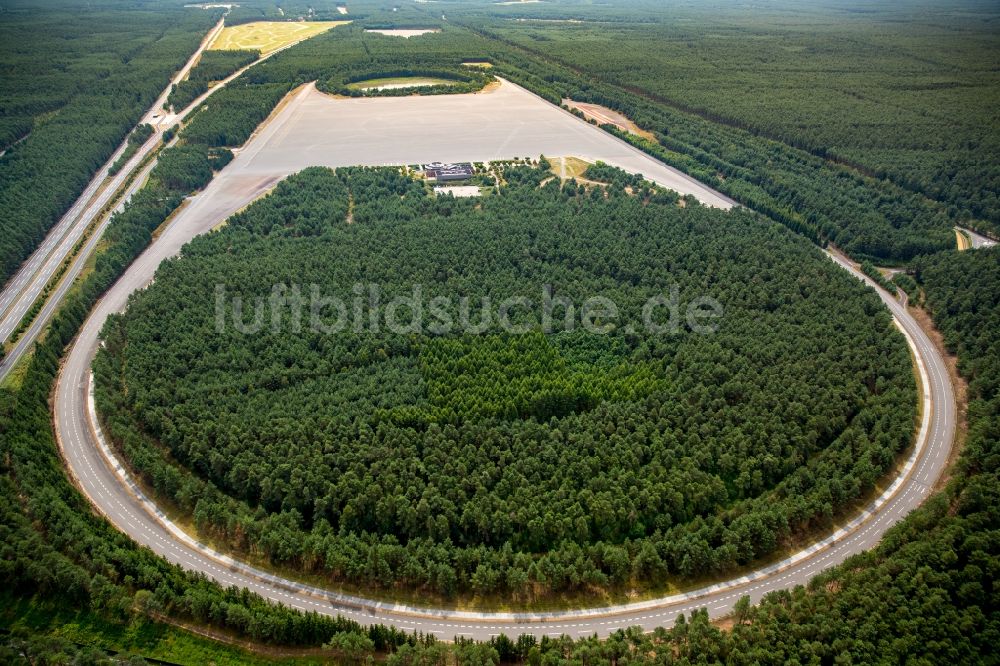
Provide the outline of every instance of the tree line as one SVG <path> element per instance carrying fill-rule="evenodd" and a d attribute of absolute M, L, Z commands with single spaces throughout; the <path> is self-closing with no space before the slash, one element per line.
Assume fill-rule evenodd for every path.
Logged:
<path fill-rule="evenodd" d="M 387 663 L 397 665 L 458 663 L 463 664 L 574 664 L 807 663 L 849 658 L 855 662 L 875 662 L 886 659 L 939 661 L 943 655 L 956 663 L 988 662 L 1000 622 L 991 567 L 999 556 L 994 536 L 1000 529 L 996 493 L 997 398 L 996 335 L 1000 313 L 994 290 L 1000 268 L 996 250 L 942 254 L 923 260 L 916 274 L 950 346 L 960 354 L 962 373 L 971 380 L 970 434 L 950 486 L 891 530 L 880 546 L 818 576 L 807 586 L 770 594 L 759 604 L 737 603 L 731 629 L 719 630 L 702 610 L 648 634 L 636 629 L 620 630 L 607 639 L 562 637 L 498 636 L 483 644 L 459 638 L 453 645 L 404 637 L 376 627 L 366 631 L 372 646 L 359 639 L 361 659 L 372 649 L 388 652 Z M 208 625 L 220 622 L 222 591 L 151 556 L 92 516 L 60 469 L 45 406 L 55 371 L 55 362 L 105 281 L 123 266 L 103 264 L 111 273 L 91 278 L 58 316 L 52 334 L 40 345 L 21 386 L 0 389 L 0 417 L 4 422 L 2 487 L 3 574 L 7 589 L 14 594 L 68 600 L 67 591 L 88 589 L 89 604 L 115 628 L 129 613 L 149 608 L 148 592 L 129 600 L 130 591 L 150 590 L 165 570 L 172 585 L 216 592 L 213 603 L 193 603 L 191 608 L 216 609 L 202 616 Z M 125 261 L 142 247 L 142 239 L 127 250 L 129 232 L 117 221 L 113 238 Z M 285 619 L 278 639 L 284 643 L 310 636 Z M 262 622 L 274 622 L 274 606 L 257 604 L 254 611 Z M 41 645 L 38 653 L 78 653 L 75 648 L 50 644 Z M 254 602 L 241 594 L 225 597 L 243 609 Z M 346 644 L 323 630 L 313 642 Z M 7 643 L 19 656 L 39 643 Z M 73 571 L 92 581 L 88 587 L 74 584 Z M 108 573 L 120 582 L 108 588 Z M 161 609 L 173 615 L 177 607 Z"/>
<path fill-rule="evenodd" d="M 738 606 L 733 630 L 721 632 L 700 612 L 674 627 L 643 636 L 639 631 L 620 632 L 607 641 L 497 637 L 485 645 L 460 640 L 454 647 L 408 640 L 388 657 L 393 664 L 436 663 L 456 657 L 460 663 L 494 663 L 518 659 L 533 663 L 715 663 L 815 661 L 849 658 L 858 662 L 915 658 L 970 663 L 989 659 L 998 622 L 991 568 L 996 560 L 997 502 L 990 499 L 995 489 L 995 362 L 996 304 L 969 295 L 995 293 L 996 263 L 975 252 L 961 258 L 943 254 L 923 260 L 915 274 L 952 346 L 959 350 L 963 373 L 973 378 L 970 440 L 952 486 L 894 529 L 876 551 L 867 553 L 817 579 L 807 587 L 771 595 L 758 607 Z M 176 591 L 203 586 L 216 600 L 182 607 L 204 609 L 198 620 L 225 628 L 229 605 L 222 606 L 219 588 L 191 578 L 144 553 L 99 520 L 95 520 L 61 472 L 44 405 L 51 388 L 55 360 L 100 291 L 146 243 L 167 208 L 155 209 L 151 198 L 148 217 L 137 209 L 114 225 L 108 253 L 99 257 L 98 270 L 62 310 L 19 385 L 0 390 L 4 492 L 4 580 L 16 594 L 74 598 L 118 621 L 124 608 L 146 608 L 145 594 L 128 600 L 129 593 L 155 585 L 162 573 Z M 307 635 L 295 619 L 281 619 L 277 642 L 294 641 Z M 259 604 L 252 613 L 260 620 L 245 627 L 274 623 L 278 617 L 269 604 Z M 169 601 L 162 611 L 181 617 L 176 594 L 162 596 Z M 326 628 L 309 644 L 330 641 Z M 227 596 L 228 602 L 247 608 L 241 598 Z M 388 648 L 392 639 L 372 642 Z"/>
<path fill-rule="evenodd" d="M 202 55 L 185 80 L 173 85 L 164 107 L 178 112 L 186 108 L 197 98 L 209 90 L 210 84 L 223 80 L 241 68 L 257 60 L 260 56 L 259 50 L 206 50 Z"/>

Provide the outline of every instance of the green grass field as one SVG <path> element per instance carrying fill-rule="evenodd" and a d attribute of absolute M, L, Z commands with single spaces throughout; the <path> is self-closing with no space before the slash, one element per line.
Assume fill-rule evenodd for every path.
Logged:
<path fill-rule="evenodd" d="M 279 22 L 263 21 L 228 27 L 224 28 L 209 48 L 213 50 L 234 50 L 255 49 L 260 51 L 261 55 L 266 55 L 284 47 L 315 36 L 335 27 L 349 23 L 349 21 L 301 22 Z"/>
<path fill-rule="evenodd" d="M 386 78 L 378 78 L 368 79 L 348 84 L 347 88 L 358 90 L 362 90 L 387 88 L 423 87 L 437 85 L 447 85 L 456 83 L 442 78 L 425 77 L 388 77 Z"/>
<path fill-rule="evenodd" d="M 550 171 L 562 180 L 566 180 L 572 178 L 581 178 L 591 163 L 576 157 L 570 156 L 552 158 Z"/>

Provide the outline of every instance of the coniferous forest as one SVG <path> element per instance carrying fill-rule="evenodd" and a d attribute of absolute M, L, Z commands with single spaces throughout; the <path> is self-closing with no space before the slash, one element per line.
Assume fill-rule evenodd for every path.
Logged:
<path fill-rule="evenodd" d="M 842 508 L 870 490 L 912 438 L 916 401 L 908 353 L 875 299 L 803 239 L 746 211 L 718 212 L 646 189 L 561 187 L 542 167 L 506 170 L 507 186 L 481 202 L 430 197 L 422 184 L 395 170 L 306 170 L 162 267 L 155 286 L 134 299 L 125 317 L 110 322 L 97 368 L 105 419 L 128 456 L 158 490 L 191 513 L 208 534 L 339 580 L 427 589 L 437 593 L 585 589 L 730 571 L 771 553 L 794 534 L 828 524 Z M 419 288 L 422 299 L 451 298 L 442 315 L 424 306 L 415 332 L 313 330 L 278 307 L 250 314 L 250 305 L 279 285 L 353 301 L 361 275 L 386 304 Z M 521 306 L 514 321 L 532 331 L 506 335 L 480 306 L 522 296 L 542 304 L 545 289 L 579 308 L 590 296 L 608 298 L 620 308 L 618 328 L 602 336 L 567 323 L 566 305 L 552 312 L 554 330 L 543 335 L 541 315 Z M 725 309 L 716 333 L 645 331 L 641 321 L 646 301 L 676 292 L 680 305 L 711 297 Z M 217 284 L 242 303 L 230 316 L 270 322 L 262 331 L 214 330 Z M 460 322 L 461 298 L 470 301 L 475 333 L 428 333 L 445 317 Z"/>
<path fill-rule="evenodd" d="M 123 663 L 132 651 L 178 663 L 270 663 L 272 659 L 200 637 L 174 624 L 273 646 L 328 647 L 321 658 L 358 664 L 370 655 L 392 664 L 997 663 L 1000 520 L 998 509 L 1000 250 L 954 251 L 954 224 L 997 235 L 997 94 L 995 7 L 969 0 L 950 7 L 925 3 L 675 7 L 654 0 L 408 3 L 351 0 L 349 25 L 315 37 L 254 67 L 212 98 L 179 133 L 180 145 L 163 150 L 146 186 L 112 220 L 90 269 L 80 278 L 30 357 L 0 388 L 0 659 L 13 663 Z M 879 301 L 809 245 L 834 243 L 876 276 L 886 264 L 903 269 L 888 282 L 931 315 L 968 386 L 968 409 L 955 461 L 940 489 L 868 551 L 794 589 L 739 603 L 728 620 L 713 624 L 702 610 L 649 634 L 623 629 L 608 638 L 506 636 L 454 643 L 292 610 L 177 568 L 135 544 L 97 515 L 68 480 L 53 437 L 49 400 L 61 356 L 89 310 L 188 195 L 205 185 L 290 90 L 311 80 L 328 93 L 349 82 L 408 70 L 471 75 L 470 60 L 547 98 L 596 102 L 628 115 L 656 141 L 604 128 L 746 205 L 730 214 L 707 209 L 602 166 L 584 175 L 607 186 L 564 184 L 530 167 L 506 168 L 500 190 L 473 201 L 431 196 L 423 185 L 393 170 L 304 171 L 160 268 L 156 283 L 105 328 L 106 345 L 96 362 L 99 407 L 116 445 L 148 485 L 211 540 L 286 570 L 380 594 L 467 601 L 493 596 L 516 602 L 644 589 L 727 574 L 827 530 L 883 479 L 911 438 L 916 402 L 909 354 Z M 105 1 L 80 6 L 16 1 L 0 10 L 3 99 L 0 103 L 0 267 L 9 276 L 122 140 L 149 136 L 134 124 L 224 10 Z M 350 315 L 360 275 L 386 305 L 394 296 L 466 294 L 472 303 L 522 294 L 540 304 L 544 284 L 573 303 L 600 294 L 623 306 L 606 335 L 563 330 L 563 306 L 555 307 L 553 333 L 537 331 L 536 309 L 520 308 L 530 332 L 514 335 L 492 326 L 471 334 L 343 330 L 332 336 L 309 330 L 309 291 L 342 298 Z M 724 306 L 716 333 L 627 331 L 646 298 L 676 285 L 681 303 L 706 294 Z M 233 321 L 252 327 L 254 298 L 271 296 L 273 285 L 299 285 L 308 305 L 296 334 L 272 334 L 269 301 L 260 331 L 242 334 Z M 342 18 L 335 1 L 251 3 L 228 9 L 227 22 Z M 176 93 L 190 97 L 250 55 L 209 57 Z M 364 32 L 365 27 L 430 27 L 442 32 L 406 40 Z M 461 313 L 453 302 L 417 317 L 427 327 Z M 216 285 L 224 286 L 227 328 L 216 330 Z"/>

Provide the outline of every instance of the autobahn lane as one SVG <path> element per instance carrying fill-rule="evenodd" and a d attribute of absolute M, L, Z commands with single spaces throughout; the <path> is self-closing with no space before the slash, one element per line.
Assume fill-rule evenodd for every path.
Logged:
<path fill-rule="evenodd" d="M 4 377 L 13 367 L 33 346 L 38 336 L 58 309 L 67 292 L 73 287 L 76 277 L 81 273 L 94 249 L 100 241 L 103 233 L 110 221 L 111 215 L 107 214 L 99 223 L 92 234 L 87 238 L 80 251 L 70 264 L 64 275 L 23 334 L 18 339 L 8 355 L 0 363 L 0 378 Z M 114 210 L 120 210 L 124 204 L 141 185 L 156 163 L 151 161 L 137 176 L 121 197 L 121 202 Z"/>
<path fill-rule="evenodd" d="M 0 321 L 0 340 L 6 341 L 58 271 L 66 258 L 72 255 L 73 250 L 93 221 L 114 198 L 115 194 L 148 153 L 161 141 L 161 135 L 155 132 L 124 168 L 111 178 L 74 219 L 59 239 L 52 239 L 51 247 L 48 238 L 37 254 L 47 251 L 47 255 L 36 262 L 34 254 L 26 268 L 34 269 L 30 275 L 20 276 L 10 291 L 18 290 Z"/>
<path fill-rule="evenodd" d="M 141 187 L 146 177 L 155 165 L 155 160 L 146 165 L 123 191 L 122 186 L 141 164 L 163 141 L 165 131 L 186 117 L 213 94 L 257 64 L 295 45 L 291 44 L 268 54 L 241 68 L 218 83 L 177 113 L 166 114 L 161 110 L 170 89 L 165 90 L 143 120 L 154 126 L 154 133 L 118 173 L 106 181 L 104 175 L 115 157 L 105 165 L 89 186 L 90 196 L 82 196 L 74 206 L 71 224 L 61 221 L 59 233 L 54 230 L 0 294 L 0 342 L 5 342 L 44 291 L 89 228 L 97 222 L 91 235 L 71 262 L 60 281 L 27 329 L 0 363 L 0 379 L 4 378 L 30 349 L 78 275 L 82 270 L 110 220 L 110 214 L 103 214 L 108 205 L 114 201 L 115 194 L 121 190 L 117 210 Z M 221 20 L 206 37 L 196 53 L 173 79 L 177 82 L 185 77 L 203 49 L 209 45 L 224 25 Z M 101 194 L 95 198 L 93 193 L 99 190 Z"/>
<path fill-rule="evenodd" d="M 165 113 L 162 108 L 173 85 L 185 78 L 203 51 L 222 30 L 224 23 L 221 19 L 203 39 L 195 52 L 175 75 L 140 121 L 154 126 L 154 133 L 114 176 L 108 171 L 127 149 L 127 138 L 98 171 L 75 202 L 50 231 L 42 243 L 22 265 L 0 293 L 0 342 L 5 342 L 35 302 L 90 226 L 142 162 L 162 141 L 163 132 L 174 121 L 174 116 Z M 21 354 L 11 354 L 8 358 L 15 359 Z M 4 367 L 12 365 L 5 360 Z"/>
<path fill-rule="evenodd" d="M 56 432 L 66 464 L 79 487 L 101 513 L 136 541 L 189 570 L 200 571 L 222 584 L 246 587 L 269 599 L 296 608 L 343 616 L 365 623 L 383 623 L 448 639 L 459 636 L 487 639 L 494 634 L 607 635 L 622 627 L 639 626 L 647 630 L 673 623 L 678 614 L 706 606 L 713 617 L 726 615 L 743 594 L 756 601 L 769 592 L 805 583 L 817 573 L 877 544 L 884 532 L 927 498 L 946 465 L 955 431 L 956 411 L 954 396 L 944 359 L 912 316 L 887 291 L 876 289 L 907 339 L 922 383 L 921 422 L 915 444 L 894 481 L 855 518 L 821 541 L 784 560 L 732 580 L 669 597 L 616 606 L 547 613 L 484 613 L 406 606 L 330 592 L 271 575 L 203 546 L 170 522 L 136 484 L 104 440 L 94 413 L 90 365 L 99 343 L 99 330 L 109 314 L 122 310 L 132 292 L 149 284 L 160 261 L 175 255 L 189 239 L 212 228 L 244 204 L 246 183 L 228 183 L 239 178 L 222 172 L 211 196 L 196 197 L 97 304 L 67 355 L 53 401 Z M 833 258 L 865 283 L 870 281 L 839 257 Z M 268 189 L 270 181 L 256 183 L 257 194 Z M 226 194 L 242 188 L 243 194 Z"/>

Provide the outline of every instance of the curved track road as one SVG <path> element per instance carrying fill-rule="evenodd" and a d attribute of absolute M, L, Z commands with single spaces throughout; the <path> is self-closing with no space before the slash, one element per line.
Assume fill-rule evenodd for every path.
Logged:
<path fill-rule="evenodd" d="M 481 613 L 409 607 L 333 593 L 272 576 L 206 548 L 172 525 L 138 488 L 105 443 L 94 418 L 90 365 L 97 347 L 99 331 L 108 314 L 122 310 L 130 293 L 149 284 L 160 261 L 176 254 L 184 242 L 205 231 L 233 212 L 227 203 L 196 197 L 189 207 L 131 267 L 95 307 L 65 359 L 54 399 L 55 425 L 60 446 L 71 475 L 88 498 L 115 526 L 168 560 L 189 569 L 200 571 L 222 584 L 249 588 L 265 597 L 295 608 L 351 618 L 365 624 L 382 622 L 407 631 L 419 630 L 446 639 L 461 636 L 485 639 L 497 634 L 607 635 L 622 627 L 639 626 L 647 630 L 673 623 L 676 616 L 706 606 L 713 617 L 725 615 L 743 594 L 756 601 L 768 592 L 803 584 L 818 572 L 875 545 L 885 531 L 926 498 L 945 467 L 952 444 L 956 421 L 955 399 L 944 361 L 924 332 L 901 304 L 881 289 L 879 293 L 909 341 L 924 387 L 919 435 L 905 466 L 891 486 L 856 518 L 828 538 L 787 559 L 740 578 L 672 597 L 611 607 L 549 613 Z M 868 280 L 840 258 L 833 258 L 860 279 Z"/>

